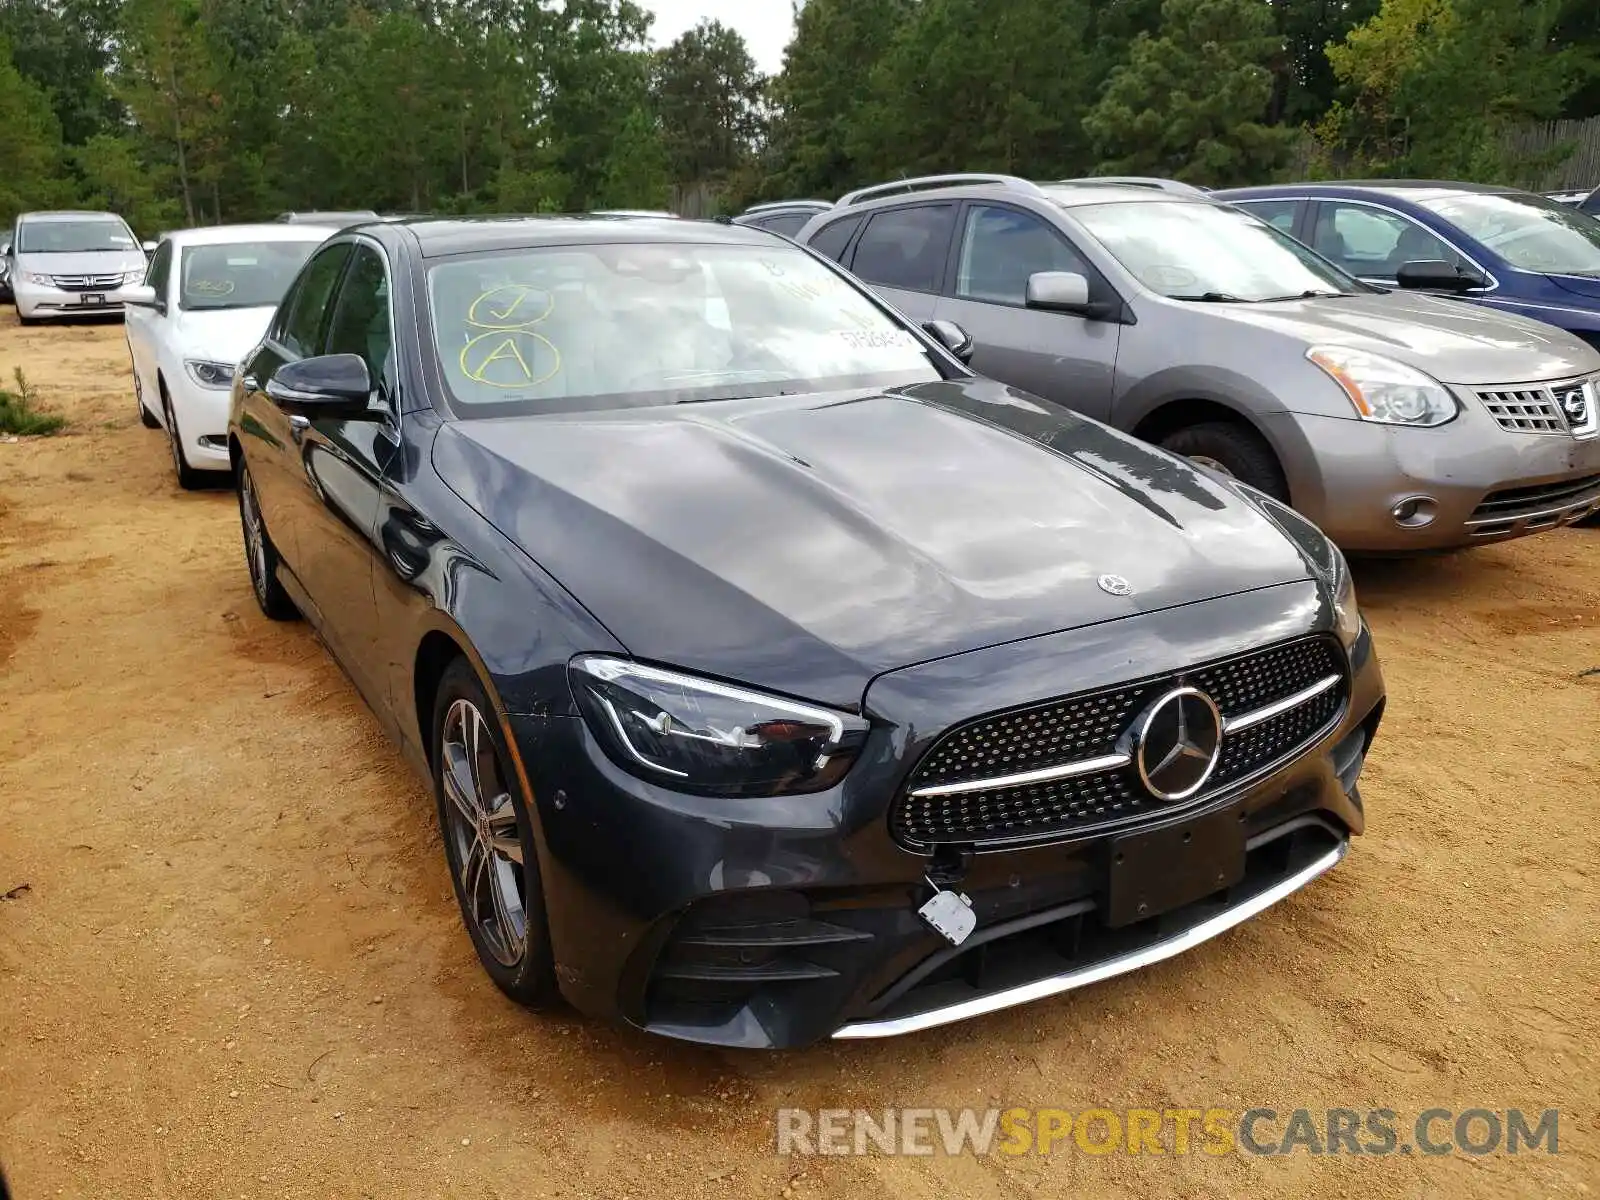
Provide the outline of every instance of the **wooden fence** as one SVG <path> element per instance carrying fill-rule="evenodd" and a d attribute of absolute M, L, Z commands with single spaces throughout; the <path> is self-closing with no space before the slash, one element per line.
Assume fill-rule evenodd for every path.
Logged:
<path fill-rule="evenodd" d="M 1517 127 L 1506 133 L 1505 146 L 1508 161 L 1520 165 L 1506 182 L 1539 191 L 1600 187 L 1600 117 L 1583 120 L 1566 120 Z"/>

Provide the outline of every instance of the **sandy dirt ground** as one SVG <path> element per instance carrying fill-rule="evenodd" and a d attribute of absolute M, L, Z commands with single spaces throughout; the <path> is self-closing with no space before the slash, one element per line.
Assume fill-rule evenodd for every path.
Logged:
<path fill-rule="evenodd" d="M 19 1200 L 41 1197 L 336 1197 L 879 1198 L 1573 1196 L 1600 1194 L 1600 529 L 1570 530 L 1436 560 L 1363 566 L 1357 576 L 1390 684 L 1389 716 L 1363 782 L 1371 826 L 1340 869 L 1248 924 L 1176 960 L 1084 991 L 912 1038 L 775 1055 L 730 1054 L 667 1043 L 566 1015 L 534 1017 L 505 1002 L 481 974 L 455 910 L 430 800 L 305 626 L 268 624 L 248 591 L 232 492 L 180 493 L 160 434 L 139 427 L 119 324 L 20 330 L 7 308 L 0 318 L 0 380 L 19 364 L 72 426 L 63 436 L 0 443 L 0 894 L 0 1156 Z M 773 1112 L 783 1106 L 880 1109 L 886 1106 L 1353 1108 L 1560 1109 L 1560 1154 L 1337 1156 L 1086 1155 L 1067 1144 L 1050 1157 L 779 1157 Z"/>

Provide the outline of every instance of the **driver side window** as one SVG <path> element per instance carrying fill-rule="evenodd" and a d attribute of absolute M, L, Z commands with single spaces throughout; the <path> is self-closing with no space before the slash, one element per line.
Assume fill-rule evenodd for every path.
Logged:
<path fill-rule="evenodd" d="M 1028 279 L 1033 273 L 1050 271 L 1075 273 L 1089 277 L 1090 273 L 1083 259 L 1066 241 L 1035 216 L 1012 208 L 973 204 L 968 210 L 956 282 L 956 293 L 960 298 L 1021 306 L 1025 304 Z"/>
<path fill-rule="evenodd" d="M 333 307 L 324 354 L 353 353 L 365 360 L 375 390 L 386 396 L 389 390 L 385 383 L 392 347 L 388 278 L 382 254 L 370 245 L 358 244 Z"/>
<path fill-rule="evenodd" d="M 335 286 L 352 248 L 347 242 L 327 247 L 312 257 L 280 304 L 271 335 L 292 357 L 310 357 L 321 353 L 324 318 Z"/>
<path fill-rule="evenodd" d="M 168 285 L 173 254 L 172 241 L 164 238 L 151 258 L 146 271 L 145 283 L 155 291 L 157 299 L 165 301 L 168 295 Z"/>

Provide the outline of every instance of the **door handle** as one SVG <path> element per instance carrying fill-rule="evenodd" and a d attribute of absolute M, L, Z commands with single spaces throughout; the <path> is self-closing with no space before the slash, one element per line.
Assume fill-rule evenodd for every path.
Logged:
<path fill-rule="evenodd" d="M 311 421 L 305 415 L 294 414 L 289 417 L 289 425 L 292 439 L 297 445 L 301 443 L 305 432 L 310 428 Z"/>
<path fill-rule="evenodd" d="M 244 374 L 241 378 L 241 383 L 244 388 L 250 391 L 259 391 L 259 383 L 256 377 L 252 374 Z"/>

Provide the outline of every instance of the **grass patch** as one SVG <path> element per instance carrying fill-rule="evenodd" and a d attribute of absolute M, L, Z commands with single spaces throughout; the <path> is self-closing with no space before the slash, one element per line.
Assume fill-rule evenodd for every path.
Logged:
<path fill-rule="evenodd" d="M 0 388 L 0 434 L 31 435 L 43 435 L 55 433 L 66 425 L 66 419 L 60 415 L 39 411 L 37 394 L 19 366 L 14 371 L 14 389 Z"/>

